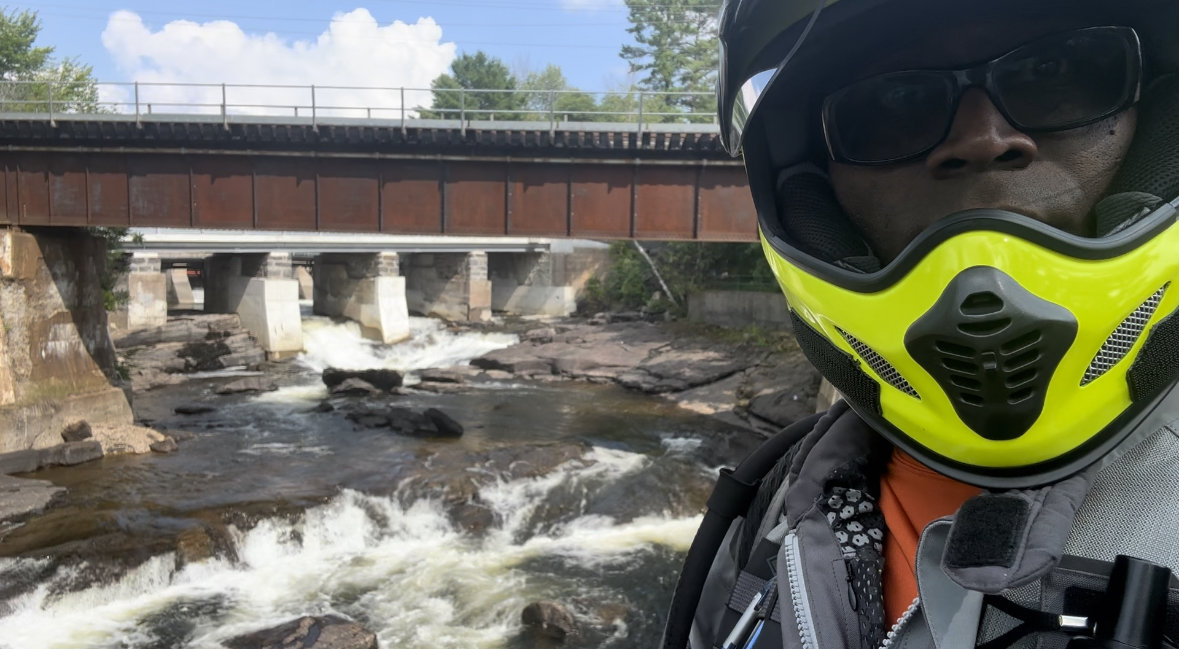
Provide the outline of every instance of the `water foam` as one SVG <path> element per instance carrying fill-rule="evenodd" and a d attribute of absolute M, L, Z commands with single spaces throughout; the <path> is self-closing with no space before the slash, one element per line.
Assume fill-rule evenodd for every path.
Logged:
<path fill-rule="evenodd" d="M 541 477 L 499 482 L 481 491 L 482 499 L 503 519 L 503 527 L 475 540 L 453 524 L 441 504 L 423 499 L 404 506 L 398 497 L 373 496 L 347 490 L 323 506 L 307 510 L 298 520 L 267 519 L 247 531 L 232 531 L 237 560 L 213 559 L 177 570 L 172 554 L 153 558 L 114 583 L 64 595 L 52 595 L 52 584 L 67 582 L 74 574 L 67 568 L 35 590 L 10 602 L 14 613 L 0 619 L 0 646 L 15 649 L 161 646 L 159 632 L 143 621 L 202 602 L 221 601 L 222 614 L 188 619 L 194 625 L 183 647 L 214 648 L 230 637 L 278 624 L 301 615 L 340 612 L 360 619 L 388 647 L 499 647 L 519 629 L 519 611 L 529 602 L 553 595 L 521 565 L 538 557 L 556 557 L 590 568 L 660 544 L 683 549 L 700 519 L 647 516 L 622 524 L 604 516 L 584 515 L 520 541 L 533 509 L 555 488 L 599 485 L 648 468 L 649 457 L 610 449 L 597 449 Z M 0 560 L 0 574 L 17 567 L 31 559 Z M 625 623 L 616 622 L 613 638 L 625 638 Z"/>
<path fill-rule="evenodd" d="M 446 330 L 443 322 L 434 319 L 410 317 L 411 339 L 395 345 L 385 345 L 364 339 L 361 335 L 359 325 L 353 322 L 337 322 L 321 317 L 306 318 L 303 323 L 305 352 L 299 356 L 300 362 L 317 373 L 328 367 L 347 369 L 365 369 L 376 368 L 393 369 L 405 372 L 423 369 L 464 364 L 486 353 L 516 344 L 519 338 L 514 334 L 469 331 L 455 332 Z"/>

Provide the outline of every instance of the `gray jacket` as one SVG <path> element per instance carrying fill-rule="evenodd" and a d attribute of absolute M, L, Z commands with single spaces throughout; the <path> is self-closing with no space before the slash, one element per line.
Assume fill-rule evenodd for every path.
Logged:
<path fill-rule="evenodd" d="M 843 403 L 837 403 L 783 462 L 783 485 L 774 492 L 754 539 L 742 539 L 742 520 L 735 521 L 709 574 L 692 627 L 691 649 L 720 647 L 732 626 L 773 576 L 776 596 L 766 629 L 780 633 L 781 644 L 762 638 L 753 646 L 792 649 L 967 649 L 993 641 L 1004 646 L 1031 647 L 1064 647 L 1069 638 L 1059 633 L 1035 633 L 1019 638 L 1020 620 L 996 609 L 996 595 L 1025 608 L 1057 614 L 1084 614 L 1094 600 L 1085 595 L 1103 592 L 1108 562 L 1121 553 L 1179 569 L 1179 394 L 1173 392 L 1120 448 L 1100 465 L 1045 488 L 982 494 L 970 500 L 954 516 L 932 522 L 921 534 L 917 557 L 918 598 L 894 627 L 885 623 L 880 582 L 884 526 L 874 498 L 891 447 Z M 1179 607 L 1168 616 L 1168 637 L 1179 638 Z M 1179 591 L 1172 590 L 1172 603 L 1179 602 Z M 752 550 L 738 551 L 743 542 Z"/>

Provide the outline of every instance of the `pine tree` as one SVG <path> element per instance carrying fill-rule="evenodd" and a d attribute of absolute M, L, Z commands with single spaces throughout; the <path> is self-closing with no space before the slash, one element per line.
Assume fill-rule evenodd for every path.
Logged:
<path fill-rule="evenodd" d="M 717 104 L 711 94 L 715 88 L 719 59 L 719 41 L 717 33 L 718 0 L 626 0 L 630 25 L 628 30 L 637 44 L 622 46 L 621 57 L 629 63 L 631 72 L 643 75 L 637 84 L 640 89 L 659 93 L 678 92 L 710 93 L 704 96 L 685 96 L 669 98 L 666 105 L 673 111 L 690 112 L 701 116 L 693 121 L 710 120 Z"/>

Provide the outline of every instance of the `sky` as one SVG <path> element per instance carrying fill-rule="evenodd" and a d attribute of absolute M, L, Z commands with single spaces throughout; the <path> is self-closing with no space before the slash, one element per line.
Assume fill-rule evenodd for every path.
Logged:
<path fill-rule="evenodd" d="M 632 42 L 627 32 L 626 9 L 620 0 L 209 0 L 181 2 L 177 0 L 15 0 L 7 7 L 38 11 L 43 27 L 37 44 L 55 46 L 55 55 L 75 57 L 94 68 L 95 76 L 101 82 L 223 83 L 426 88 L 461 53 L 482 50 L 501 59 L 516 71 L 538 70 L 551 63 L 559 65 L 574 87 L 601 92 L 627 83 L 627 66 L 619 56 L 621 45 Z M 317 100 L 320 105 L 400 105 L 399 98 L 373 91 L 326 91 Z M 159 102 L 219 102 L 220 89 L 155 88 L 140 100 Z M 268 105 L 305 104 L 302 90 L 272 91 L 237 90 L 230 103 Z M 100 87 L 104 100 L 129 101 L 132 86 Z M 410 95 L 405 104 L 413 106 L 429 99 Z"/>

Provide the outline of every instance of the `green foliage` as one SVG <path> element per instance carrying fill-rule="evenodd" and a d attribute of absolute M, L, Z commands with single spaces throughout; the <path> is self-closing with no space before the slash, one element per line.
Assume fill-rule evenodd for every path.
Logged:
<path fill-rule="evenodd" d="M 451 66 L 452 74 L 443 74 L 432 82 L 434 100 L 432 109 L 421 111 L 422 117 L 436 119 L 459 119 L 463 113 L 468 120 L 520 120 L 526 107 L 525 96 L 518 92 L 516 79 L 501 60 L 480 51 L 472 55 L 464 54 L 458 57 Z"/>
<path fill-rule="evenodd" d="M 128 255 L 122 251 L 121 247 L 124 242 L 139 243 L 143 241 L 142 235 L 136 234 L 128 238 L 129 230 L 125 228 L 103 227 L 88 228 L 92 236 L 103 240 L 106 252 L 104 271 L 100 279 L 100 284 L 103 291 L 104 308 L 108 311 L 113 311 L 127 304 L 130 297 L 126 290 L 119 288 L 120 281 L 129 269 L 130 259 Z"/>
<path fill-rule="evenodd" d="M 100 112 L 98 93 L 92 69 L 72 58 L 53 59 L 53 47 L 38 47 L 34 45 L 41 28 L 36 12 L 0 9 L 0 109 L 17 112 L 49 112 L 51 99 L 53 112 Z"/>
<path fill-rule="evenodd" d="M 553 115 L 557 121 L 599 121 L 599 116 L 594 114 L 598 109 L 598 103 L 592 95 L 580 91 L 568 84 L 560 67 L 550 64 L 542 71 L 528 73 L 519 85 L 527 108 L 534 112 L 526 118 L 543 121 L 549 119 L 551 101 Z"/>
<path fill-rule="evenodd" d="M 749 278 L 769 285 L 774 279 L 759 244 L 684 242 L 654 242 L 646 244 L 648 252 L 682 310 L 689 294 L 709 288 L 717 281 L 733 277 Z M 635 310 L 640 309 L 655 313 L 676 310 L 671 300 L 662 296 L 662 288 L 649 265 L 629 240 L 611 243 L 609 268 L 603 276 L 590 279 L 582 298 L 583 312 L 595 312 L 613 309 Z"/>
<path fill-rule="evenodd" d="M 672 110 L 710 115 L 716 111 L 715 98 L 711 94 L 715 87 L 719 63 L 719 45 L 715 0 L 625 0 L 628 10 L 629 32 L 637 44 L 622 46 L 621 57 L 629 63 L 631 72 L 644 75 L 637 84 L 640 89 L 658 92 L 705 92 L 707 96 L 669 98 L 668 103 Z"/>

